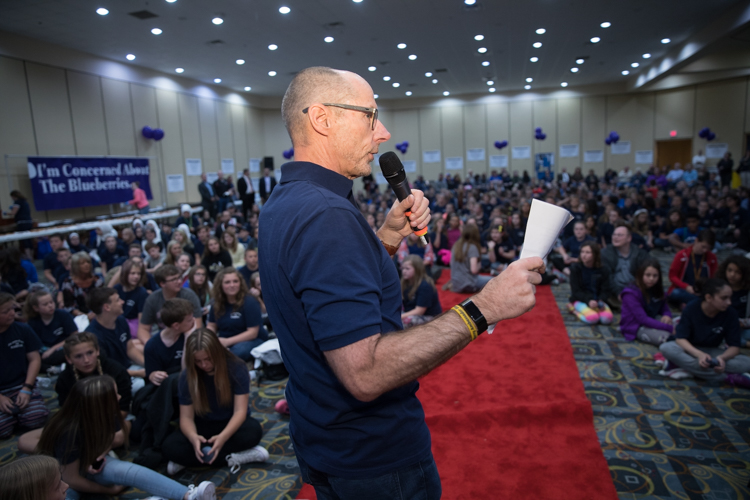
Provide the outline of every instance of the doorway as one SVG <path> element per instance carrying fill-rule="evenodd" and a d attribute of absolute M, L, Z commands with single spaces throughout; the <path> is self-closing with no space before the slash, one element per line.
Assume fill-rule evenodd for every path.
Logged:
<path fill-rule="evenodd" d="M 679 162 L 684 166 L 692 161 L 693 152 L 692 149 L 692 139 L 676 139 L 674 140 L 668 140 L 656 141 L 656 151 L 655 166 L 661 167 L 666 166 L 672 167 L 675 163 Z"/>

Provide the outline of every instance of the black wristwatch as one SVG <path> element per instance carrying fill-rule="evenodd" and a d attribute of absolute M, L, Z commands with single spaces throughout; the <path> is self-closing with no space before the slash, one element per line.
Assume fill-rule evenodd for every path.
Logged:
<path fill-rule="evenodd" d="M 34 386 L 31 384 L 25 383 L 21 386 L 25 388 L 32 389 L 33 391 Z"/>
<path fill-rule="evenodd" d="M 463 302 L 460 305 L 474 322 L 476 326 L 478 331 L 478 335 L 482 333 L 487 330 L 488 326 L 487 322 L 485 318 L 477 306 L 473 303 L 471 299 L 468 299 Z"/>

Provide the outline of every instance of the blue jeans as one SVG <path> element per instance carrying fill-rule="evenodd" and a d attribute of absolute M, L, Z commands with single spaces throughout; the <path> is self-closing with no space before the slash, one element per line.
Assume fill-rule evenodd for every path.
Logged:
<path fill-rule="evenodd" d="M 250 353 L 253 349 L 263 344 L 266 340 L 260 338 L 256 338 L 249 341 L 240 342 L 231 346 L 229 350 L 238 357 L 244 361 L 248 361 L 253 358 Z"/>
<path fill-rule="evenodd" d="M 440 500 L 442 493 L 440 478 L 432 456 L 428 459 L 377 477 L 362 479 L 348 479 L 332 476 L 313 469 L 297 456 L 303 481 L 312 485 L 315 489 L 318 500 L 389 500 L 398 499 L 421 500 Z"/>
<path fill-rule="evenodd" d="M 139 214 L 149 214 L 149 205 L 148 205 L 142 208 L 138 210 Z"/>
<path fill-rule="evenodd" d="M 675 288 L 669 295 L 669 300 L 678 304 L 679 305 L 688 304 L 695 300 L 701 300 L 701 297 L 690 293 L 684 289 L 679 288 Z"/>
<path fill-rule="evenodd" d="M 87 479 L 105 486 L 118 484 L 137 488 L 153 495 L 162 497 L 172 500 L 182 500 L 189 488 L 148 468 L 135 464 L 107 457 L 101 472 L 97 474 L 88 474 Z M 66 500 L 79 500 L 81 494 L 69 488 L 66 495 Z"/>

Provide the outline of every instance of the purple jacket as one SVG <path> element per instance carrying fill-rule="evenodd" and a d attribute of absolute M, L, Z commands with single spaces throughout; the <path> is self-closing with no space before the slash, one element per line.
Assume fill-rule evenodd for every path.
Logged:
<path fill-rule="evenodd" d="M 635 340 L 638 329 L 642 326 L 666 331 L 671 333 L 673 330 L 673 325 L 668 325 L 648 316 L 644 307 L 645 303 L 645 299 L 639 288 L 635 285 L 630 284 L 624 289 L 621 295 L 622 302 L 620 328 L 621 332 L 626 339 L 630 341 Z M 665 299 L 660 316 L 667 316 L 672 317 L 669 307 Z"/>

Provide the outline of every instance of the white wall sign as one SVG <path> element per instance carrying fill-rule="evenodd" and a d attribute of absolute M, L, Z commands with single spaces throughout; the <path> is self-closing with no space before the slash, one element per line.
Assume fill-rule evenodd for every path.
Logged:
<path fill-rule="evenodd" d="M 210 182 L 208 183 L 213 184 L 218 178 L 218 173 L 214 172 L 207 172 L 206 174 L 207 182 Z"/>
<path fill-rule="evenodd" d="M 473 148 L 467 150 L 467 161 L 485 161 L 485 148 Z"/>
<path fill-rule="evenodd" d="M 183 192 L 185 191 L 184 176 L 181 174 L 174 174 L 172 175 L 166 175 L 167 187 L 167 192 L 172 193 Z"/>
<path fill-rule="evenodd" d="M 417 171 L 417 162 L 414 160 L 405 160 L 401 163 L 403 163 L 404 169 L 406 173 L 416 173 Z"/>
<path fill-rule="evenodd" d="M 641 150 L 635 152 L 635 164 L 653 164 L 653 150 Z"/>
<path fill-rule="evenodd" d="M 202 173 L 202 164 L 201 159 L 188 158 L 184 161 L 186 161 L 186 172 L 187 176 L 200 176 Z"/>
<path fill-rule="evenodd" d="M 278 183 L 281 179 L 281 173 L 280 169 L 275 169 L 273 172 L 275 177 Z"/>
<path fill-rule="evenodd" d="M 508 168 L 508 155 L 491 155 L 489 159 L 490 168 Z"/>
<path fill-rule="evenodd" d="M 717 159 L 722 158 L 728 149 L 728 145 L 725 143 L 717 143 L 713 144 L 706 144 L 705 153 L 707 158 L 712 158 Z"/>
<path fill-rule="evenodd" d="M 579 150 L 579 144 L 561 144 L 559 147 L 559 156 L 562 158 L 574 157 L 578 157 L 580 153 Z"/>
<path fill-rule="evenodd" d="M 463 157 L 447 157 L 445 161 L 445 166 L 446 170 L 463 170 Z"/>
<path fill-rule="evenodd" d="M 611 154 L 616 155 L 630 154 L 631 150 L 631 145 L 630 141 L 619 141 L 619 142 L 611 144 Z"/>
<path fill-rule="evenodd" d="M 254 172 L 259 173 L 261 170 L 261 165 L 262 159 L 258 158 L 251 158 L 249 161 L 249 168 L 250 172 Z"/>
<path fill-rule="evenodd" d="M 588 150 L 584 152 L 584 163 L 600 163 L 604 161 L 604 150 Z"/>
<path fill-rule="evenodd" d="M 517 146 L 512 148 L 512 159 L 531 159 L 531 146 Z"/>
<path fill-rule="evenodd" d="M 376 173 L 376 182 L 379 184 L 387 184 L 387 180 L 385 178 L 382 173 Z"/>
<path fill-rule="evenodd" d="M 423 151 L 423 163 L 441 163 L 441 152 L 438 150 L 431 150 L 429 151 Z"/>
<path fill-rule="evenodd" d="M 235 174 L 234 173 L 234 159 L 228 159 L 224 158 L 222 159 L 221 160 L 221 170 L 224 174 L 229 175 Z"/>

